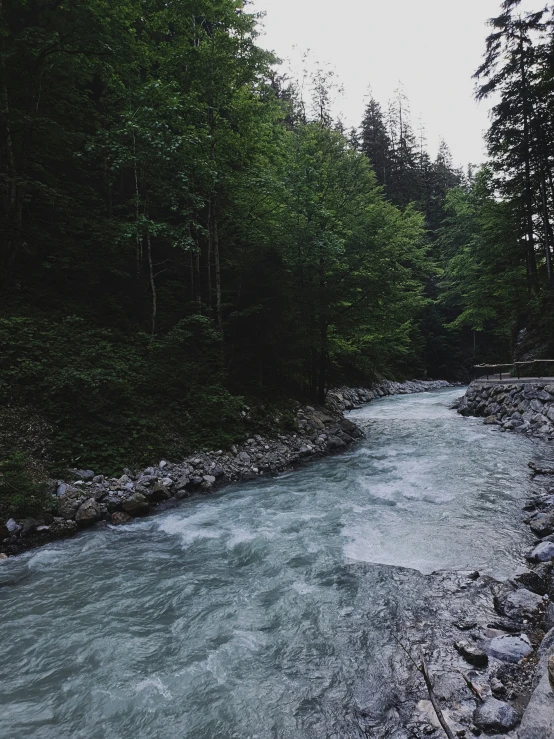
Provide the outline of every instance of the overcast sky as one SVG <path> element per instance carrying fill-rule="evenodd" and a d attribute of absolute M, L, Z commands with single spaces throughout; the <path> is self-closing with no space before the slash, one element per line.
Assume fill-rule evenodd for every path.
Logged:
<path fill-rule="evenodd" d="M 331 65 L 346 90 L 336 104 L 347 127 L 360 123 L 370 84 L 374 96 L 386 110 L 388 101 L 401 81 L 410 100 L 413 124 L 417 128 L 419 117 L 425 122 L 429 153 L 435 156 L 441 136 L 449 143 L 456 164 L 480 163 L 485 157 L 482 134 L 488 125 L 488 102 L 478 104 L 473 100 L 474 82 L 472 75 L 480 62 L 489 30 L 486 24 L 487 19 L 498 14 L 501 0 L 353 0 L 253 0 L 250 10 L 266 12 L 260 44 L 274 52 L 301 77 L 302 54 L 309 49 L 311 59 Z M 543 5 L 541 0 L 522 0 L 522 10 L 535 10 Z"/>

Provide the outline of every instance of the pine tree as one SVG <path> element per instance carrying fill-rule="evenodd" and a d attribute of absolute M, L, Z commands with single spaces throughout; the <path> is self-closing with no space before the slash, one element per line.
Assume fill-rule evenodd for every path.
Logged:
<path fill-rule="evenodd" d="M 382 111 L 378 102 L 372 97 L 366 107 L 364 116 L 361 127 L 360 144 L 361 151 L 367 156 L 371 163 L 376 174 L 377 181 L 381 186 L 386 186 L 389 174 L 390 164 L 390 143 Z"/>
<path fill-rule="evenodd" d="M 528 286 L 531 291 L 538 290 L 536 239 L 534 220 L 538 202 L 542 202 L 542 197 L 537 197 L 534 182 L 535 160 L 540 159 L 534 134 L 540 120 L 536 110 L 536 92 L 534 88 L 534 69 L 537 59 L 535 43 L 536 34 L 545 32 L 544 11 L 526 13 L 522 16 L 516 12 L 521 0 L 506 0 L 502 6 L 503 13 L 489 22 L 494 32 L 487 38 L 485 59 L 474 75 L 481 82 L 477 95 L 478 99 L 484 99 L 497 92 L 501 95 L 500 102 L 494 106 L 492 123 L 487 137 L 490 153 L 500 176 L 498 182 L 503 193 L 519 202 L 522 235 L 525 241 Z M 550 264 L 550 250 L 547 242 L 545 248 L 546 262 Z"/>

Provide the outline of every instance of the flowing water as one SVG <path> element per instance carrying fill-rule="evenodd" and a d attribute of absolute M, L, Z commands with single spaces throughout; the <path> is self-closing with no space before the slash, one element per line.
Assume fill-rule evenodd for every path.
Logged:
<path fill-rule="evenodd" d="M 366 438 L 342 455 L 330 457 L 275 479 L 236 485 L 214 496 L 191 498 L 179 507 L 123 527 L 92 529 L 76 538 L 30 552 L 0 567 L 0 735 L 8 739 L 252 739 L 378 736 L 371 731 L 397 700 L 398 647 L 392 635 L 415 611 L 424 611 L 432 571 L 476 569 L 502 580 L 519 568 L 530 539 L 521 523 L 521 503 L 529 486 L 527 462 L 541 450 L 536 443 L 459 416 L 448 408 L 460 389 L 379 400 L 349 415 L 366 430 Z"/>

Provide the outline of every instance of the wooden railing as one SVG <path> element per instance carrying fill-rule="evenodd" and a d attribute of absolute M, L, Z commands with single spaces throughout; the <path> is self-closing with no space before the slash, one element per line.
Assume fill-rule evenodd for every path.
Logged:
<path fill-rule="evenodd" d="M 502 375 L 505 374 L 513 377 L 515 372 L 517 379 L 521 379 L 521 369 L 523 366 L 540 364 L 554 365 L 554 360 L 550 360 L 538 359 L 539 360 L 534 360 L 522 362 L 514 362 L 507 364 L 486 364 L 474 365 L 474 370 L 487 369 L 487 379 L 488 381 L 491 373 L 489 370 L 499 369 L 499 378 L 502 382 Z M 510 372 L 501 372 L 505 368 L 510 368 Z M 538 374 L 539 379 L 543 377 L 543 374 Z"/>

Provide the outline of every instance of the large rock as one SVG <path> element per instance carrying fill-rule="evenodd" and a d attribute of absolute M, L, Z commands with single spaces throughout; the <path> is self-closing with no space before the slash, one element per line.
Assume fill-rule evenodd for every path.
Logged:
<path fill-rule="evenodd" d="M 528 571 L 520 573 L 514 577 L 514 582 L 539 595 L 543 596 L 548 593 L 549 584 L 548 583 L 550 572 L 544 572 L 539 569 L 536 571 Z M 549 568 L 549 565 L 544 564 L 539 566 L 541 568 Z"/>
<path fill-rule="evenodd" d="M 176 480 L 175 487 L 176 491 L 181 491 L 186 490 L 187 486 L 189 486 L 190 482 L 190 476 L 187 474 L 183 474 Z"/>
<path fill-rule="evenodd" d="M 75 469 L 70 471 L 73 478 L 75 480 L 92 481 L 96 474 L 91 470 L 81 470 Z"/>
<path fill-rule="evenodd" d="M 534 683 L 535 688 L 529 704 L 524 714 L 518 733 L 518 739 L 552 739 L 554 732 L 554 694 L 549 672 L 549 664 L 554 651 L 554 629 L 545 638 L 539 652 L 540 659 Z"/>
<path fill-rule="evenodd" d="M 75 519 L 79 525 L 83 526 L 90 525 L 99 520 L 101 516 L 100 508 L 97 502 L 92 497 L 80 505 L 75 515 Z"/>
<path fill-rule="evenodd" d="M 513 707 L 508 704 L 491 697 L 489 698 L 476 709 L 473 718 L 475 724 L 478 728 L 487 733 L 504 733 L 514 728 L 519 723 L 519 716 Z"/>
<path fill-rule="evenodd" d="M 123 501 L 123 497 L 114 491 L 110 491 L 106 497 L 105 497 L 103 502 L 107 509 L 110 513 L 120 508 Z"/>
<path fill-rule="evenodd" d="M 546 562 L 554 560 L 554 542 L 545 541 L 540 543 L 528 556 L 528 559 L 532 561 L 542 562 Z"/>
<path fill-rule="evenodd" d="M 137 516 L 146 515 L 149 510 L 149 505 L 145 496 L 140 493 L 136 493 L 122 502 L 121 506 L 123 510 L 132 516 Z"/>
<path fill-rule="evenodd" d="M 531 530 L 539 537 L 547 536 L 554 533 L 554 512 L 549 513 L 540 513 L 533 517 L 530 522 Z"/>
<path fill-rule="evenodd" d="M 330 450 L 335 450 L 345 448 L 346 444 L 339 436 L 335 435 L 331 435 L 328 440 L 327 445 Z"/>
<path fill-rule="evenodd" d="M 65 496 L 68 490 L 68 484 L 64 482 L 60 482 L 57 487 L 56 492 L 57 497 L 61 497 Z"/>
<path fill-rule="evenodd" d="M 37 529 L 38 523 L 34 518 L 28 517 L 23 521 L 21 535 L 26 536 L 33 533 Z"/>
<path fill-rule="evenodd" d="M 58 512 L 60 516 L 67 520 L 73 519 L 79 507 L 84 499 L 84 492 L 81 490 L 67 486 L 66 492 L 58 498 Z"/>
<path fill-rule="evenodd" d="M 155 502 L 162 502 L 171 498 L 171 494 L 167 486 L 162 483 L 164 482 L 156 482 L 151 490 L 150 499 Z"/>
<path fill-rule="evenodd" d="M 5 526 L 8 531 L 10 535 L 17 534 L 22 528 L 22 526 L 16 522 L 13 518 L 10 518 L 7 522 L 6 520 Z"/>
<path fill-rule="evenodd" d="M 362 435 L 361 431 L 357 425 L 351 421 L 347 419 L 343 419 L 340 423 L 341 429 L 352 437 L 356 438 Z"/>
<path fill-rule="evenodd" d="M 537 594 L 525 588 L 521 588 L 509 594 L 506 598 L 501 600 L 503 612 L 508 618 L 515 619 L 519 619 L 526 618 L 535 619 L 539 616 L 544 605 L 543 598 Z"/>
<path fill-rule="evenodd" d="M 526 635 L 516 636 L 510 635 L 494 637 L 487 647 L 487 651 L 490 656 L 505 662 L 514 663 L 518 663 L 533 651 L 530 641 Z"/>
<path fill-rule="evenodd" d="M 469 663 L 477 667 L 486 667 L 488 664 L 488 655 L 477 647 L 467 642 L 456 642 L 454 646 L 461 656 Z"/>

